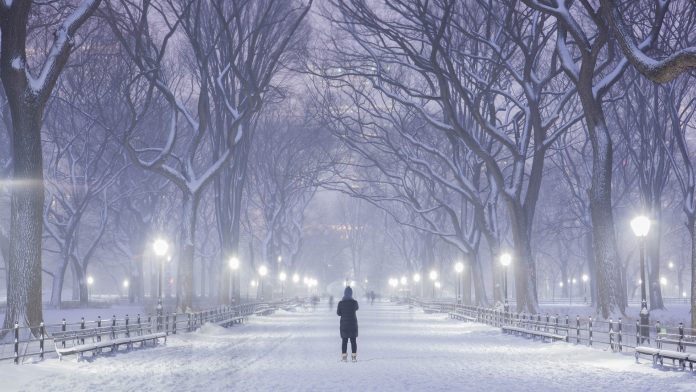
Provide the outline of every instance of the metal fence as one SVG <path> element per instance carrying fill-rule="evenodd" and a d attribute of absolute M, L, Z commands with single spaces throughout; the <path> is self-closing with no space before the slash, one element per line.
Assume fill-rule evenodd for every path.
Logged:
<path fill-rule="evenodd" d="M 27 361 L 42 360 L 47 357 L 57 357 L 54 350 L 53 333 L 67 331 L 109 327 L 131 326 L 135 329 L 145 329 L 166 332 L 167 335 L 194 331 L 207 322 L 218 322 L 233 317 L 253 315 L 258 309 L 289 307 L 298 304 L 297 300 L 282 300 L 271 302 L 259 302 L 247 303 L 234 306 L 219 306 L 196 312 L 178 313 L 165 313 L 159 317 L 153 314 L 129 316 L 118 318 L 114 315 L 110 318 L 103 319 L 99 316 L 94 320 L 87 320 L 83 317 L 77 322 L 69 322 L 64 319 L 58 324 L 45 325 L 42 321 L 38 326 L 20 327 L 16 322 L 14 328 L 6 329 L 0 329 L 0 361 L 12 360 L 17 364 Z"/>
<path fill-rule="evenodd" d="M 621 318 L 605 320 L 601 320 L 591 317 L 587 317 L 553 314 L 536 314 L 509 312 L 498 309 L 458 304 L 448 301 L 432 301 L 410 298 L 409 303 L 430 312 L 455 313 L 466 315 L 477 322 L 497 327 L 503 327 L 508 326 L 522 328 L 531 331 L 541 331 L 565 336 L 568 343 L 582 344 L 592 347 L 608 347 L 615 352 L 631 351 L 638 346 L 647 346 L 659 349 L 672 348 L 681 352 L 687 352 L 688 347 L 696 352 L 696 330 L 684 327 L 683 322 L 676 326 L 663 325 L 658 321 L 641 329 L 640 321 L 626 321 Z"/>

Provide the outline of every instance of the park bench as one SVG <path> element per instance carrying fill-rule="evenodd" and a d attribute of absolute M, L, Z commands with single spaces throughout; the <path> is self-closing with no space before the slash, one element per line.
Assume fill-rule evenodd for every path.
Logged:
<path fill-rule="evenodd" d="M 115 318 L 111 326 L 99 326 L 91 328 L 85 328 L 84 320 L 82 321 L 80 329 L 55 331 L 52 334 L 56 353 L 61 361 L 63 356 L 76 354 L 78 360 L 82 358 L 85 352 L 90 352 L 94 355 L 101 353 L 104 349 L 108 349 L 110 353 L 115 353 L 120 347 L 125 345 L 130 350 L 136 342 L 142 348 L 148 341 L 156 345 L 159 339 L 164 339 L 166 343 L 167 332 L 153 332 L 150 324 L 139 323 L 128 325 L 129 324 L 116 325 Z"/>
<path fill-rule="evenodd" d="M 275 308 L 268 306 L 261 306 L 254 311 L 254 315 L 259 316 L 265 316 L 273 314 L 275 312 Z"/>
<path fill-rule="evenodd" d="M 454 312 L 450 312 L 449 315 L 450 318 L 453 319 L 464 321 L 476 322 L 477 321 L 476 317 L 470 316 L 465 314 L 461 312 L 456 311 Z"/>
<path fill-rule="evenodd" d="M 652 361 L 655 366 L 658 362 L 662 366 L 664 366 L 664 359 L 672 360 L 673 365 L 678 365 L 681 369 L 685 369 L 687 362 L 689 365 L 690 370 L 693 370 L 693 364 L 696 363 L 696 353 L 689 353 L 678 351 L 642 346 L 635 347 L 636 362 L 638 362 L 640 355 L 645 355 L 651 357 Z"/>
<path fill-rule="evenodd" d="M 434 313 L 441 313 L 441 306 L 437 305 L 427 305 L 423 307 L 423 310 L 424 312 L 429 314 Z"/>
<path fill-rule="evenodd" d="M 226 328 L 234 325 L 235 324 L 242 324 L 247 317 L 243 315 L 240 315 L 239 312 L 233 312 L 230 314 L 226 315 L 220 320 L 215 323 L 218 325 Z"/>
<path fill-rule="evenodd" d="M 660 366 L 664 366 L 664 359 L 672 360 L 672 365 L 685 369 L 687 362 L 690 369 L 693 370 L 693 364 L 696 363 L 696 353 L 686 353 L 686 347 L 696 347 L 696 342 L 690 340 L 686 340 L 681 331 L 680 335 L 676 335 L 677 338 L 670 338 L 666 333 L 658 333 L 656 341 L 657 348 L 642 346 L 636 347 L 635 351 L 636 361 L 638 361 L 640 355 L 650 356 L 655 366 L 659 362 Z M 677 350 L 672 350 L 662 347 L 667 344 L 676 346 Z"/>
<path fill-rule="evenodd" d="M 568 338 L 567 334 L 563 335 L 556 333 L 548 332 L 540 330 L 534 330 L 518 327 L 508 326 L 501 327 L 502 332 L 515 335 L 520 335 L 529 337 L 533 338 L 540 338 L 542 341 L 549 338 L 552 342 L 558 340 L 567 342 Z M 558 328 L 562 330 L 565 328 Z"/>

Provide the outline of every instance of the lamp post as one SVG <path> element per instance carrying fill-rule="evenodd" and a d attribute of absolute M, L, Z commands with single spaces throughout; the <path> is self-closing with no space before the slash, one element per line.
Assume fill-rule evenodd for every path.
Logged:
<path fill-rule="evenodd" d="M 94 280 L 92 276 L 88 276 L 87 279 L 88 291 L 88 295 L 87 302 L 89 303 L 91 296 L 92 287 L 94 283 Z"/>
<path fill-rule="evenodd" d="M 125 292 L 125 296 L 128 297 L 129 295 L 129 281 L 128 279 L 124 279 L 123 283 L 123 287 Z"/>
<path fill-rule="evenodd" d="M 646 338 L 649 342 L 649 311 L 647 305 L 646 292 L 645 265 L 645 239 L 649 232 L 651 223 L 649 218 L 641 215 L 634 218 L 630 223 L 632 229 L 635 235 L 639 238 L 640 244 L 640 272 L 641 292 L 640 331 L 640 336 L 641 344 Z"/>
<path fill-rule="evenodd" d="M 257 282 L 255 280 L 251 280 L 250 283 L 250 285 L 252 288 L 257 286 Z M 252 291 L 248 289 L 247 292 L 247 303 L 249 299 L 249 292 Z"/>
<path fill-rule="evenodd" d="M 230 299 L 230 303 L 235 303 L 235 298 L 236 272 L 240 265 L 239 258 L 232 256 L 229 261 L 230 275 L 230 291 L 231 291 L 229 299 Z"/>
<path fill-rule="evenodd" d="M 284 285 L 287 278 L 287 276 L 285 272 L 281 272 L 279 275 L 279 279 L 281 283 L 281 300 L 284 296 Z"/>
<path fill-rule="evenodd" d="M 421 281 L 421 277 L 419 273 L 415 273 L 413 276 L 413 282 L 416 283 L 420 283 Z M 423 295 L 422 284 L 420 284 L 421 289 L 420 296 L 422 297 Z"/>
<path fill-rule="evenodd" d="M 570 296 L 569 294 L 570 305 L 572 305 L 572 300 L 573 288 L 576 282 L 576 278 L 572 278 L 571 280 L 570 278 L 570 284 L 571 282 L 570 289 Z"/>
<path fill-rule="evenodd" d="M 402 286 L 402 291 L 406 291 L 406 297 L 408 297 L 408 291 L 409 291 L 407 287 L 408 283 L 408 280 L 406 276 L 402 276 L 400 279 L 400 283 Z"/>
<path fill-rule="evenodd" d="M 161 325 L 163 309 L 162 302 L 163 299 L 162 294 L 162 290 L 164 270 L 164 256 L 166 255 L 169 248 L 169 244 L 163 239 L 160 238 L 155 240 L 153 244 L 153 248 L 155 255 L 162 259 L 159 263 L 158 274 L 158 301 L 157 305 L 158 327 Z"/>
<path fill-rule="evenodd" d="M 438 277 L 438 275 L 437 271 L 433 270 L 431 270 L 429 274 L 429 277 L 430 279 L 433 283 L 433 298 L 435 298 L 435 284 Z"/>
<path fill-rule="evenodd" d="M 504 309 L 505 313 L 509 312 L 508 293 L 508 281 L 507 283 L 508 267 L 512 261 L 512 256 L 508 253 L 504 253 L 500 255 L 500 262 L 502 266 L 503 264 L 504 270 Z"/>
<path fill-rule="evenodd" d="M 258 270 L 259 276 L 260 276 L 259 280 L 259 284 L 261 296 L 261 300 L 263 300 L 264 293 L 263 289 L 264 277 L 267 275 L 268 271 L 267 267 L 265 265 L 261 265 Z"/>
<path fill-rule="evenodd" d="M 464 264 L 461 262 L 457 262 L 454 267 L 455 271 L 457 275 L 457 289 L 455 290 L 455 294 L 457 298 L 457 302 L 461 302 L 462 283 L 461 281 L 462 273 L 464 269 Z"/>
<path fill-rule="evenodd" d="M 587 274 L 583 274 L 581 279 L 582 279 L 583 284 L 583 288 L 584 302 L 586 303 L 587 301 L 586 288 L 589 278 Z"/>
<path fill-rule="evenodd" d="M 441 289 L 441 282 L 439 281 L 435 281 L 434 286 L 434 287 L 438 289 L 438 290 Z"/>

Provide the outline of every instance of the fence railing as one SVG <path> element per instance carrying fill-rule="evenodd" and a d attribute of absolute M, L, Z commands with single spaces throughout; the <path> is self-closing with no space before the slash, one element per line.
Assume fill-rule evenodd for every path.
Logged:
<path fill-rule="evenodd" d="M 219 306 L 195 312 L 177 313 L 164 313 L 160 316 L 151 314 L 143 315 L 138 314 L 131 316 L 127 314 L 119 319 L 114 314 L 109 318 L 103 318 L 99 316 L 93 320 L 87 320 L 83 317 L 78 321 L 67 322 L 65 318 L 60 323 L 47 325 L 42 322 L 39 326 L 21 327 L 16 322 L 13 328 L 5 329 L 0 329 L 0 361 L 12 360 L 17 364 L 30 360 L 41 360 L 48 356 L 54 356 L 52 334 L 56 332 L 96 328 L 128 326 L 162 332 L 166 332 L 167 335 L 194 331 L 206 323 L 223 321 L 232 317 L 247 316 L 254 314 L 258 309 L 272 307 L 287 307 L 296 304 L 299 300 L 282 300 L 271 302 L 259 302 L 247 303 L 234 306 Z"/>
<path fill-rule="evenodd" d="M 458 304 L 449 301 L 425 300 L 410 298 L 409 303 L 423 308 L 427 311 L 446 313 L 459 313 L 467 316 L 481 323 L 497 327 L 509 326 L 564 335 L 569 343 L 584 344 L 592 347 L 599 346 L 608 346 L 612 351 L 619 352 L 639 346 L 648 346 L 660 349 L 665 348 L 674 348 L 678 351 L 686 352 L 688 347 L 693 347 L 696 342 L 696 330 L 684 327 L 683 322 L 676 326 L 665 325 L 657 321 L 653 324 L 646 326 L 640 325 L 640 320 L 632 321 L 626 321 L 621 318 L 605 320 L 600 320 L 590 316 L 584 317 L 579 315 L 537 314 L 511 312 L 500 309 Z"/>

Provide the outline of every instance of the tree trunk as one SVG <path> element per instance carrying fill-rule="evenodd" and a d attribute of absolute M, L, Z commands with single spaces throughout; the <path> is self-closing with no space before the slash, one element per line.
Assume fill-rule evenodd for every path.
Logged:
<path fill-rule="evenodd" d="M 51 298 L 50 302 L 53 307 L 57 309 L 61 308 L 62 304 L 62 292 L 64 284 L 65 279 L 65 275 L 69 261 L 69 260 L 66 258 L 70 256 L 65 256 L 61 259 L 61 263 L 56 269 L 53 276 Z"/>
<path fill-rule="evenodd" d="M 475 298 L 475 304 L 479 306 L 487 306 L 488 302 L 485 289 L 485 285 L 483 275 L 483 271 L 481 267 L 480 259 L 477 253 L 471 262 L 471 273 L 473 281 L 473 285 Z"/>
<path fill-rule="evenodd" d="M 23 326 L 38 326 L 43 319 L 42 312 L 42 285 L 41 254 L 44 197 L 41 134 L 42 115 L 43 107 L 35 102 L 24 102 L 20 105 L 16 100 L 10 100 L 13 124 L 12 134 L 14 174 L 11 201 L 11 223 L 7 297 L 7 307 L 3 328 L 11 328 L 16 321 Z"/>
<path fill-rule="evenodd" d="M 527 220 L 527 213 L 515 203 L 511 201 L 507 203 L 511 218 L 511 228 L 514 244 L 513 265 L 511 266 L 514 270 L 515 280 L 516 307 L 518 312 L 538 313 L 538 301 L 536 283 L 536 268 L 531 249 L 531 240 L 529 236 L 529 226 Z M 510 295 L 509 286 L 508 288 L 508 295 Z"/>
<path fill-rule="evenodd" d="M 689 217 L 689 229 L 691 237 L 691 292 L 690 296 L 691 320 L 691 327 L 692 329 L 696 328 L 696 219 L 693 215 Z"/>
<path fill-rule="evenodd" d="M 598 310 L 605 319 L 616 311 L 624 313 L 626 305 L 626 291 L 622 277 L 616 241 L 611 196 L 611 185 L 613 150 L 612 142 L 603 119 L 597 119 L 586 113 L 588 128 L 593 128 L 594 132 L 590 132 L 593 148 L 592 184 L 589 192 L 589 196 L 595 258 L 597 270 L 593 278 L 597 281 Z"/>
<path fill-rule="evenodd" d="M 653 202 L 652 211 L 653 223 L 646 242 L 646 261 L 647 259 L 649 289 L 650 309 L 664 309 L 664 305 L 662 295 L 662 289 L 660 279 L 660 268 L 661 220 L 661 215 L 659 207 L 659 198 Z"/>
<path fill-rule="evenodd" d="M 177 311 L 182 312 L 188 312 L 193 310 L 194 266 L 194 249 L 195 231 L 197 210 L 199 198 L 199 194 L 184 193 L 183 200 L 183 208 L 180 238 L 180 250 L 178 262 L 177 285 Z"/>
<path fill-rule="evenodd" d="M 589 286 L 589 294 L 591 298 L 591 302 L 592 306 L 596 306 L 597 302 L 597 298 L 596 295 L 597 291 L 596 278 L 596 266 L 594 258 L 593 246 L 592 235 L 589 230 L 585 236 L 585 242 L 586 256 L 588 268 Z"/>

